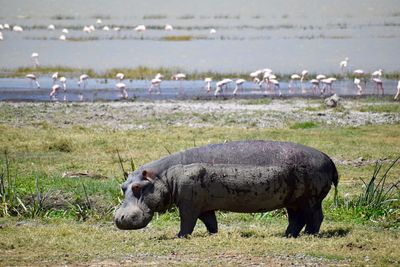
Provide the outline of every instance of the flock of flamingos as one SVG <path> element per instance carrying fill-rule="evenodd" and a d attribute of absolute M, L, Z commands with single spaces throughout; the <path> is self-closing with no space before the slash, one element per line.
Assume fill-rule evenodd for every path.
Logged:
<path fill-rule="evenodd" d="M 320 74 L 313 78 L 309 79 L 309 73 L 306 69 L 299 73 L 291 74 L 288 89 L 289 93 L 299 93 L 306 94 L 309 89 L 313 95 L 324 95 L 333 93 L 332 86 L 336 79 L 335 77 L 330 77 Z M 265 68 L 249 73 L 249 79 L 258 86 L 257 87 L 266 94 L 273 94 L 282 95 L 280 84 L 276 76 L 271 69 Z M 382 79 L 383 71 L 384 70 L 380 69 L 369 74 L 360 69 L 353 70 L 354 78 L 353 83 L 357 95 L 362 95 L 366 86 L 367 76 L 370 75 L 372 83 L 374 83 L 377 94 L 384 95 L 384 88 Z M 228 89 L 228 84 L 235 83 L 235 88 L 232 93 L 234 96 L 244 89 L 243 84 L 247 81 L 244 79 L 231 79 L 228 78 L 215 82 L 214 96 L 218 96 Z M 56 99 L 56 95 L 62 90 L 67 92 L 67 81 L 66 77 L 59 77 L 59 73 L 55 72 L 52 76 L 53 84 L 49 95 L 51 99 Z M 122 72 L 115 75 L 116 81 L 115 87 L 119 90 L 122 99 L 128 99 L 127 87 L 124 81 L 125 76 Z M 151 84 L 148 89 L 148 93 L 161 94 L 161 85 L 165 76 L 159 73 L 151 80 Z M 186 79 L 186 75 L 183 73 L 172 74 L 171 80 L 180 81 L 179 86 L 179 94 L 183 93 L 182 81 Z M 84 89 L 87 87 L 89 76 L 86 74 L 81 74 L 77 83 L 80 88 Z M 204 79 L 204 87 L 207 93 L 212 93 L 213 89 L 213 80 L 211 76 Z M 349 58 L 346 58 L 339 64 L 342 76 L 345 76 L 348 72 L 348 64 Z M 31 85 L 40 88 L 38 78 L 33 74 L 27 74 L 26 78 L 30 80 Z M 35 67 L 39 67 L 39 54 L 35 52 L 30 55 Z M 90 33 L 96 30 L 94 24 L 83 28 L 83 32 Z M 67 40 L 68 29 L 63 29 L 59 39 L 63 41 Z M 146 29 L 145 25 L 138 25 L 133 29 L 137 32 L 144 32 Z M 400 79 L 397 86 L 397 92 L 393 100 L 400 100 Z M 22 26 L 14 25 L 12 30 L 16 32 L 23 32 Z M 0 24 L 0 30 L 6 29 L 11 30 L 10 25 L 6 24 Z M 168 24 L 164 26 L 166 31 L 172 31 L 173 27 Z M 55 25 L 48 25 L 48 30 L 55 30 Z M 101 29 L 107 31 L 111 30 L 107 25 Z M 210 34 L 216 34 L 216 29 L 210 29 Z M 0 40 L 3 40 L 3 33 L 0 31 Z M 112 30 L 116 31 L 121 30 L 115 26 Z M 101 24 L 100 18 L 96 23 Z M 82 100 L 82 93 L 80 97 Z"/>

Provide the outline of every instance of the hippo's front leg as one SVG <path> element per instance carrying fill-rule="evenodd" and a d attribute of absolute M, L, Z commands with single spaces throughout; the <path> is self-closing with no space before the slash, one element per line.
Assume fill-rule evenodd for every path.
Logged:
<path fill-rule="evenodd" d="M 205 211 L 207 212 L 202 212 L 199 217 L 199 218 L 205 225 L 207 229 L 210 234 L 216 234 L 218 231 L 217 219 L 216 218 L 215 211 Z"/>
<path fill-rule="evenodd" d="M 185 237 L 191 234 L 192 234 L 193 231 L 196 224 L 197 219 L 200 213 L 197 209 L 192 206 L 184 204 L 179 206 L 180 220 L 180 232 L 178 233 L 178 237 L 181 238 Z"/>

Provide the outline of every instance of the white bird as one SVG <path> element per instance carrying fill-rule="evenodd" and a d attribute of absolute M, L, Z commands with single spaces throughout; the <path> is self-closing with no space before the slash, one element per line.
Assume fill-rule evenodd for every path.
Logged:
<path fill-rule="evenodd" d="M 82 74 L 79 79 L 78 84 L 78 85 L 80 88 L 81 84 L 83 84 L 83 89 L 87 88 L 86 87 L 89 76 L 86 74 Z"/>
<path fill-rule="evenodd" d="M 13 31 L 16 32 L 22 32 L 23 30 L 24 29 L 20 26 L 16 25 L 13 27 Z"/>
<path fill-rule="evenodd" d="M 116 31 L 120 31 L 120 27 L 113 27 L 113 30 Z"/>
<path fill-rule="evenodd" d="M 237 93 L 239 89 L 242 89 L 242 86 L 244 82 L 245 82 L 247 81 L 243 79 L 239 79 L 235 81 L 236 85 L 236 86 L 233 92 L 234 97 Z"/>
<path fill-rule="evenodd" d="M 151 80 L 151 86 L 150 86 L 148 91 L 150 95 L 152 93 L 154 89 L 157 89 L 157 94 L 161 94 L 161 90 L 160 87 L 162 80 L 162 79 L 156 76 L 155 78 Z"/>
<path fill-rule="evenodd" d="M 297 86 L 293 87 L 293 83 L 294 85 L 298 79 L 299 81 L 301 78 L 301 76 L 297 74 L 292 74 L 290 78 L 291 78 L 289 82 L 289 92 L 293 93 L 294 91 L 293 89 Z"/>
<path fill-rule="evenodd" d="M 64 41 L 66 41 L 66 36 L 64 35 L 60 35 L 59 40 Z"/>
<path fill-rule="evenodd" d="M 316 79 L 319 80 L 326 79 L 326 76 L 322 74 L 320 74 L 316 76 Z"/>
<path fill-rule="evenodd" d="M 0 41 L 4 40 L 3 39 L 3 35 L 1 31 L 0 33 Z"/>
<path fill-rule="evenodd" d="M 383 84 L 382 80 L 379 78 L 372 78 L 372 80 L 375 84 L 375 88 L 376 88 L 378 95 L 380 90 L 382 92 L 382 96 L 384 95 L 384 91 Z"/>
<path fill-rule="evenodd" d="M 8 29 L 9 30 L 10 29 L 10 25 L 6 23 L 7 24 L 2 25 L 4 26 L 4 29 Z"/>
<path fill-rule="evenodd" d="M 116 77 L 119 81 L 122 81 L 124 78 L 124 74 L 122 73 L 118 73 L 117 72 Z"/>
<path fill-rule="evenodd" d="M 3 24 L 0 24 L 0 30 L 4 30 Z"/>
<path fill-rule="evenodd" d="M 210 34 L 216 34 L 217 31 L 215 30 L 217 29 L 211 28 L 210 30 Z"/>
<path fill-rule="evenodd" d="M 182 73 L 177 73 L 179 74 L 174 74 L 171 78 L 172 80 L 176 80 L 180 81 L 179 84 L 179 94 L 183 93 L 183 81 L 186 77 L 186 75 Z"/>
<path fill-rule="evenodd" d="M 353 71 L 353 74 L 360 76 L 364 75 L 364 71 L 360 69 L 357 69 Z"/>
<path fill-rule="evenodd" d="M 89 28 L 91 32 L 95 31 L 95 26 L 94 25 L 90 25 Z"/>
<path fill-rule="evenodd" d="M 35 52 L 34 51 L 31 55 L 31 57 L 34 63 L 34 66 L 35 68 L 39 66 L 39 59 L 38 61 L 39 54 Z"/>
<path fill-rule="evenodd" d="M 309 72 L 307 71 L 309 70 L 303 70 L 301 73 L 301 81 L 300 79 L 301 83 L 302 83 L 306 77 L 307 77 Z"/>
<path fill-rule="evenodd" d="M 53 24 L 49 24 L 51 25 L 48 25 L 48 30 L 55 30 L 55 26 Z"/>
<path fill-rule="evenodd" d="M 134 31 L 139 32 L 144 32 L 146 30 L 146 26 L 144 25 L 139 25 L 135 27 L 134 30 Z"/>
<path fill-rule="evenodd" d="M 110 29 L 108 26 L 104 26 L 103 29 L 105 31 L 109 31 Z"/>
<path fill-rule="evenodd" d="M 332 85 L 335 80 L 336 82 L 336 78 L 332 77 L 329 78 L 326 78 L 321 80 L 322 84 L 323 82 L 323 87 L 321 93 L 321 94 L 325 94 L 325 93 L 329 87 L 329 93 L 332 93 Z"/>
<path fill-rule="evenodd" d="M 52 86 L 52 90 L 49 95 L 51 99 L 52 98 L 54 100 L 56 100 L 56 95 L 61 87 L 59 86 L 61 85 L 56 84 Z"/>
<path fill-rule="evenodd" d="M 33 74 L 27 74 L 26 77 L 27 78 L 30 80 L 31 87 L 33 86 L 33 82 L 34 84 L 35 82 L 37 89 L 40 89 L 40 85 L 38 81 L 37 80 L 36 76 Z"/>
<path fill-rule="evenodd" d="M 116 87 L 120 90 L 121 96 L 124 99 L 128 99 L 128 94 L 126 89 L 126 85 L 124 83 L 120 82 L 116 84 Z"/>
<path fill-rule="evenodd" d="M 358 89 L 357 94 L 360 95 L 362 94 L 363 89 L 361 85 L 361 80 L 358 78 L 354 78 L 354 83 L 357 89 Z"/>
<path fill-rule="evenodd" d="M 173 30 L 173 26 L 169 24 L 166 24 L 165 26 L 165 30 L 168 31 L 172 31 Z"/>
<path fill-rule="evenodd" d="M 55 73 L 54 72 L 52 76 L 53 84 L 55 84 L 58 78 L 58 74 L 60 73 L 56 72 Z"/>
<path fill-rule="evenodd" d="M 64 28 L 62 31 L 62 33 L 67 34 L 69 33 L 68 29 Z"/>
<path fill-rule="evenodd" d="M 163 80 L 164 79 L 164 75 L 160 74 L 162 73 L 157 73 L 155 77 L 157 79 Z"/>
<path fill-rule="evenodd" d="M 86 26 L 83 27 L 83 32 L 87 33 L 91 33 L 92 31 L 90 27 Z"/>
<path fill-rule="evenodd" d="M 345 74 L 347 67 L 349 59 L 347 56 L 343 61 L 340 62 L 340 68 L 343 76 L 344 73 Z"/>
<path fill-rule="evenodd" d="M 274 87 L 273 90 L 275 93 L 276 89 L 278 89 L 279 95 L 280 97 L 282 94 L 280 88 L 280 84 L 278 80 L 277 81 L 276 77 L 274 78 L 270 78 L 269 81 Z"/>
<path fill-rule="evenodd" d="M 232 82 L 232 80 L 228 78 L 226 78 L 216 83 L 216 91 L 214 93 L 215 96 L 217 96 L 221 93 L 222 93 L 224 85 L 226 90 L 227 88 L 228 90 L 228 84 Z"/>
<path fill-rule="evenodd" d="M 400 100 L 400 79 L 398 82 L 397 88 L 397 92 L 395 96 L 394 95 L 394 100 Z"/>
<path fill-rule="evenodd" d="M 373 77 L 381 78 L 381 77 L 383 74 L 383 70 L 381 69 L 378 70 L 373 72 L 371 75 Z"/>
<path fill-rule="evenodd" d="M 62 85 L 64 91 L 65 93 L 67 88 L 66 87 L 66 79 L 67 81 L 66 77 L 60 77 L 60 81 Z"/>
<path fill-rule="evenodd" d="M 208 77 L 204 79 L 205 84 L 205 88 L 207 91 L 208 94 L 211 90 L 211 86 L 212 78 L 210 77 Z"/>
<path fill-rule="evenodd" d="M 99 24 L 103 23 L 102 22 L 102 20 L 101 19 L 97 19 L 96 23 Z"/>
<path fill-rule="evenodd" d="M 310 81 L 312 85 L 312 90 L 314 95 L 317 94 L 317 93 L 320 88 L 320 80 L 316 79 L 313 79 Z"/>

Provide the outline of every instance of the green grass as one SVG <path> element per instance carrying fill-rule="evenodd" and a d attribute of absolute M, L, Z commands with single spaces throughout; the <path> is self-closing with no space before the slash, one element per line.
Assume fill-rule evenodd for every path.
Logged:
<path fill-rule="evenodd" d="M 276 129 L 251 127 L 239 127 L 231 115 L 225 114 L 220 124 L 206 128 L 176 127 L 163 117 L 128 114 L 130 125 L 140 124 L 145 120 L 149 122 L 145 129 L 126 130 L 100 125 L 87 125 L 90 106 L 74 104 L 62 105 L 60 109 L 54 109 L 52 104 L 24 105 L 2 104 L 0 108 L 0 149 L 1 200 L 0 231 L 0 265 L 60 265 L 111 264 L 140 265 L 150 264 L 185 265 L 239 265 L 264 264 L 277 265 L 304 264 L 337 265 L 341 264 L 386 266 L 400 264 L 400 247 L 392 245 L 399 242 L 399 201 L 385 201 L 385 207 L 372 207 L 372 216 L 368 204 L 356 201 L 371 191 L 372 185 L 381 196 L 394 184 L 399 181 L 400 169 L 397 163 L 384 175 L 390 164 L 396 160 L 400 153 L 398 146 L 400 124 L 335 128 L 309 122 L 303 123 L 288 123 L 287 127 Z M 315 237 L 302 235 L 297 239 L 287 239 L 282 236 L 287 224 L 286 213 L 281 210 L 268 213 L 240 214 L 225 212 L 217 212 L 220 230 L 217 235 L 209 236 L 202 224 L 198 223 L 192 236 L 183 240 L 173 238 L 179 229 L 179 217 L 175 208 L 163 215 L 156 214 L 148 228 L 136 231 L 119 231 L 112 224 L 113 211 L 122 198 L 119 186 L 123 178 L 120 163 L 128 170 L 145 163 L 173 152 L 210 143 L 218 143 L 231 140 L 247 140 L 260 139 L 296 142 L 317 148 L 335 159 L 349 161 L 362 157 L 366 160 L 388 159 L 377 173 L 374 164 L 357 166 L 337 163 L 340 176 L 339 189 L 339 203 L 333 199 L 333 189 L 323 203 L 325 218 L 320 235 Z M 86 171 L 108 177 L 103 179 L 63 177 L 63 173 Z M 192 116 L 201 120 L 214 122 L 216 114 L 196 114 L 178 112 L 170 116 Z M 64 125 L 54 122 L 73 119 L 74 112 L 84 119 Z M 31 114 L 46 114 L 46 121 L 38 120 Z M 390 199 L 399 198 L 397 189 L 393 187 Z M 8 213 L 4 213 L 4 203 L 9 203 Z M 112 111 L 112 107 L 105 103 L 105 110 Z M 256 104 L 269 104 L 270 100 Z"/>
<path fill-rule="evenodd" d="M 191 41 L 193 38 L 193 36 L 187 35 L 182 35 L 176 36 L 178 35 L 175 35 L 171 36 L 166 36 L 161 38 L 161 40 L 168 41 Z"/>

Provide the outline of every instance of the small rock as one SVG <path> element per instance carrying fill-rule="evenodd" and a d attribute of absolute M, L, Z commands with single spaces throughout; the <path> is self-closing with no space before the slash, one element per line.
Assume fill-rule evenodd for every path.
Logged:
<path fill-rule="evenodd" d="M 341 100 L 341 98 L 336 94 L 335 94 L 330 97 L 325 99 L 325 101 L 324 101 L 326 106 L 330 108 L 333 108 L 339 105 Z"/>

